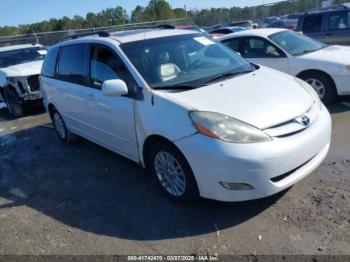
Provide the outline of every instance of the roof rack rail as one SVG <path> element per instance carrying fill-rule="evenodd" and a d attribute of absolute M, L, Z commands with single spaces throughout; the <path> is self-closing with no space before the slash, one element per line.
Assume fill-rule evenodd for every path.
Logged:
<path fill-rule="evenodd" d="M 148 29 L 175 29 L 176 27 L 172 25 L 168 24 L 161 24 L 159 25 L 142 26 L 132 27 L 134 26 L 126 27 L 125 30 L 131 30 Z"/>
<path fill-rule="evenodd" d="M 80 34 L 77 34 L 65 37 L 55 41 L 54 44 L 55 44 L 66 41 L 66 40 L 75 39 L 82 38 L 80 37 L 92 36 L 96 35 L 100 37 L 109 37 L 110 35 L 110 33 L 106 31 L 100 31 L 96 32 L 92 32 Z"/>

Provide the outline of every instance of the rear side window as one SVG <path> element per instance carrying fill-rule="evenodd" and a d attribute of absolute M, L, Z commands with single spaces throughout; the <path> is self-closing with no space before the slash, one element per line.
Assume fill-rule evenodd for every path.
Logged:
<path fill-rule="evenodd" d="M 44 76 L 53 78 L 55 75 L 55 71 L 57 58 L 59 50 L 59 48 L 57 47 L 49 49 L 49 50 L 44 61 L 41 74 Z"/>
<path fill-rule="evenodd" d="M 330 15 L 329 20 L 329 29 L 334 30 L 350 29 L 350 12 L 344 12 L 342 13 L 337 13 Z"/>
<path fill-rule="evenodd" d="M 231 49 L 237 52 L 240 52 L 240 39 L 231 39 L 223 41 L 224 46 L 225 45 Z"/>
<path fill-rule="evenodd" d="M 308 33 L 321 32 L 323 17 L 322 15 L 316 15 L 312 16 L 309 16 L 305 17 L 303 27 L 303 31 L 304 33 Z"/>
<path fill-rule="evenodd" d="M 58 67 L 57 77 L 61 80 L 70 82 L 78 84 L 85 84 L 86 77 L 87 55 L 87 44 L 76 44 L 74 45 L 68 45 L 63 47 L 60 55 L 60 59 Z"/>

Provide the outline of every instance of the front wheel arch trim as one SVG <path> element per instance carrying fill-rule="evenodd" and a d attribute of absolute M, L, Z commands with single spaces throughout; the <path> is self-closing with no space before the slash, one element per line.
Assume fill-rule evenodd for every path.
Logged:
<path fill-rule="evenodd" d="M 176 148 L 185 158 L 187 160 L 185 156 L 181 150 L 170 140 L 163 136 L 159 135 L 149 135 L 144 141 L 142 148 L 142 164 L 147 170 L 149 167 L 148 158 L 151 147 L 156 143 L 166 143 L 170 144 Z"/>
<path fill-rule="evenodd" d="M 329 74 L 324 71 L 316 69 L 311 69 L 309 70 L 305 70 L 297 74 L 296 77 L 301 78 L 301 80 L 303 76 L 308 74 L 315 73 L 313 74 L 318 74 L 322 75 L 330 80 L 334 89 L 335 89 L 337 95 L 339 95 L 336 85 L 336 84 L 333 78 Z"/>

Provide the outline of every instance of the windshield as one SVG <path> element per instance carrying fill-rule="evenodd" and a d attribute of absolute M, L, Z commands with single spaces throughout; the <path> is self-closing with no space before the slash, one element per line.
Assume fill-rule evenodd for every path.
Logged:
<path fill-rule="evenodd" d="M 0 68 L 8 67 L 11 66 L 32 61 L 43 60 L 44 58 L 47 50 L 42 47 L 28 47 L 30 48 L 25 48 L 12 50 L 8 51 L 0 52 Z"/>
<path fill-rule="evenodd" d="M 281 47 L 291 54 L 294 55 L 300 55 L 316 51 L 328 46 L 324 44 L 310 38 L 299 33 L 294 32 L 290 31 L 284 31 L 269 36 L 269 39 L 273 41 L 273 42 Z"/>
<path fill-rule="evenodd" d="M 251 65 L 245 60 L 224 46 L 216 42 L 212 39 L 202 34 L 188 34 L 184 35 L 180 35 L 139 41 L 122 44 L 121 48 L 128 57 L 151 88 L 164 89 L 171 87 L 189 85 L 189 87 L 206 83 L 208 79 L 229 73 L 235 73 L 252 71 Z"/>

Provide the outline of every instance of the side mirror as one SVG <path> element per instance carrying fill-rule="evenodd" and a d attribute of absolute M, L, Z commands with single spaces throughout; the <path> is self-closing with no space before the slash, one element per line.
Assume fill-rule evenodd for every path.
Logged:
<path fill-rule="evenodd" d="M 128 89 L 126 84 L 123 80 L 117 79 L 113 79 L 115 80 L 107 80 L 102 83 L 102 93 L 106 96 L 118 96 L 127 95 L 128 93 Z"/>

